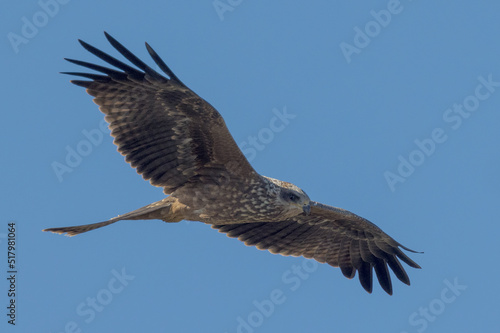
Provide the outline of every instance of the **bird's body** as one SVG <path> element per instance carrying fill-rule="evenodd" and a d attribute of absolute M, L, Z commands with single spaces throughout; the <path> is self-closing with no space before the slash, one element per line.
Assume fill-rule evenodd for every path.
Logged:
<path fill-rule="evenodd" d="M 68 59 L 75 64 L 95 70 L 105 75 L 75 72 L 67 73 L 91 79 L 91 81 L 73 80 L 74 84 L 85 87 L 105 116 L 119 151 L 140 174 L 153 185 L 163 187 L 167 198 L 104 222 L 72 227 L 50 228 L 46 230 L 71 236 L 105 226 L 121 220 L 135 220 L 158 219 L 168 222 L 178 222 L 182 220 L 200 221 L 258 248 L 285 255 L 303 256 L 341 268 L 343 274 L 351 279 L 358 270 L 361 284 L 370 293 L 372 289 L 372 268 L 374 268 L 383 289 L 391 295 L 393 289 L 387 264 L 402 282 L 409 284 L 409 279 L 397 258 L 416 268 L 421 268 L 398 248 L 405 248 L 369 221 L 345 210 L 311 201 L 306 193 L 293 184 L 258 174 L 248 162 L 230 134 L 221 115 L 208 103 L 183 84 L 150 47 L 146 46 L 154 61 L 170 78 L 164 77 L 144 63 L 110 36 L 105 34 L 110 43 L 140 71 L 83 42 L 80 43 L 89 51 L 121 71 L 81 61 Z"/>

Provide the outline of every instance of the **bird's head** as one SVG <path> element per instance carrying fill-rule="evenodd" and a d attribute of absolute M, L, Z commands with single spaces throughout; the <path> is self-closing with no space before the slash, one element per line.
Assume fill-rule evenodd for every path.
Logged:
<path fill-rule="evenodd" d="M 280 214 L 282 218 L 288 218 L 302 214 L 309 215 L 311 210 L 310 203 L 310 199 L 306 193 L 300 188 L 293 184 L 268 177 L 265 177 L 270 181 L 276 186 L 276 198 L 277 204 L 281 206 L 283 209 L 282 213 Z"/>

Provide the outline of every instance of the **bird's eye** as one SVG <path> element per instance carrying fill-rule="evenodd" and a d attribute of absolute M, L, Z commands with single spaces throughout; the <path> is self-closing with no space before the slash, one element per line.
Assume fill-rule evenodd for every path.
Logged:
<path fill-rule="evenodd" d="M 300 198 L 296 195 L 292 193 L 291 193 L 289 194 L 288 195 L 288 199 L 293 202 L 297 202 L 299 199 Z"/>

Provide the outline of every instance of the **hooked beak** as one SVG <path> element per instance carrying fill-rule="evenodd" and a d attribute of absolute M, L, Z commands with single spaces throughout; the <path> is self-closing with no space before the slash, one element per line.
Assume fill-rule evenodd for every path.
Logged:
<path fill-rule="evenodd" d="M 310 215 L 311 209 L 310 204 L 306 204 L 304 205 L 303 206 L 303 211 L 306 216 Z"/>

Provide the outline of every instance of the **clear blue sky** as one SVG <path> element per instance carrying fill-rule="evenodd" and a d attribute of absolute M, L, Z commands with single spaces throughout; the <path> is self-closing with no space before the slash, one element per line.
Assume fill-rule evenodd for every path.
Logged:
<path fill-rule="evenodd" d="M 4 4 L 1 12 L 2 96 L 1 146 L 2 158 L 0 240 L 0 275 L 7 277 L 7 223 L 17 222 L 16 328 L 7 324 L 8 280 L 0 281 L 0 330 L 4 332 L 371 332 L 499 332 L 498 240 L 499 236 L 500 162 L 500 4 L 496 1 L 373 1 L 363 4 L 296 1 L 276 4 L 264 1 L 220 0 L 216 11 L 213 1 L 97 2 L 35 0 Z M 259 173 L 295 183 L 306 191 L 313 200 L 348 209 L 372 221 L 403 244 L 425 254 L 410 254 L 424 269 L 407 268 L 412 284 L 410 288 L 393 278 L 394 296 L 389 296 L 376 284 L 371 295 L 364 291 L 357 280 L 347 280 L 337 268 L 257 250 L 197 222 L 169 224 L 158 221 L 126 221 L 72 238 L 41 232 L 42 228 L 99 222 L 163 198 L 162 188 L 154 188 L 125 163 L 106 132 L 100 140 L 102 115 L 83 89 L 72 85 L 59 71 L 80 71 L 62 57 L 97 61 L 77 43 L 78 37 L 116 56 L 102 34 L 107 31 L 151 65 L 143 42 L 148 41 L 182 80 L 220 111 L 236 141 L 251 147 L 249 136 L 260 137 L 251 162 Z M 275 112 L 284 110 L 292 116 L 280 130 L 270 130 Z M 53 168 L 54 162 L 67 165 L 72 171 L 57 175 Z M 66 162 L 68 151 L 79 151 L 84 155 Z"/>

